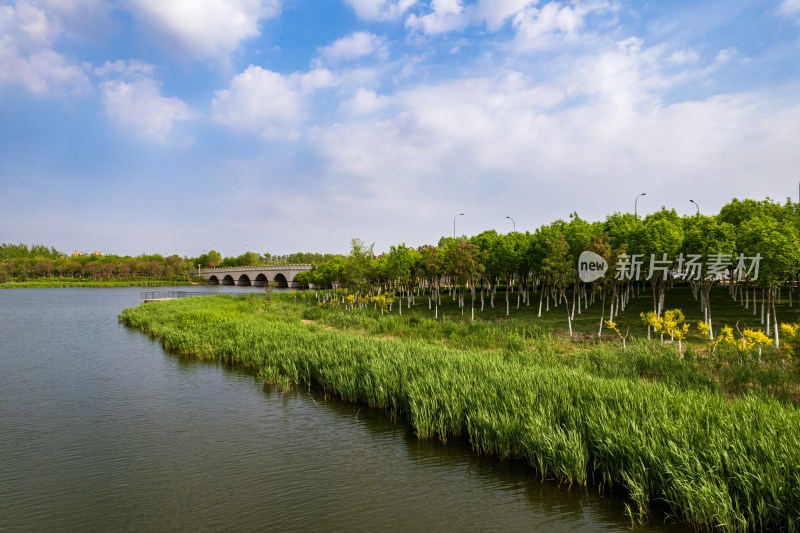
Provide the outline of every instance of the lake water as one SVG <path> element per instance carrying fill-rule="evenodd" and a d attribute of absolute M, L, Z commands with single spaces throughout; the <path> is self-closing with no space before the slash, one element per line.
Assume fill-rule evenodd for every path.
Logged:
<path fill-rule="evenodd" d="M 544 481 L 524 463 L 475 456 L 463 443 L 419 441 L 407 425 L 358 405 L 322 398 L 321 393 L 304 389 L 285 393 L 255 381 L 252 375 L 238 368 L 167 354 L 158 342 L 117 322 L 120 310 L 139 304 L 141 288 L 0 289 L 0 530 L 5 531 L 485 531 L 628 531 L 623 500 L 613 494 L 598 495 L 596 489 L 571 488 Z M 656 531 L 676 530 L 655 517 L 643 530 Z M 208 287 L 209 292 L 244 292 L 252 288 Z"/>

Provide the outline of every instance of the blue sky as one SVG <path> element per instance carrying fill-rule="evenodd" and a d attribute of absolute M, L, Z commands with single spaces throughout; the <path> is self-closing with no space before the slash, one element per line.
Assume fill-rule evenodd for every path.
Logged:
<path fill-rule="evenodd" d="M 228 256 L 250 250 L 276 254 L 298 251 L 347 252 L 353 236 L 384 252 L 393 244 L 423 245 L 452 234 L 456 214 L 458 234 L 473 235 L 490 228 L 505 232 L 530 230 L 574 212 L 593 221 L 615 211 L 632 212 L 637 194 L 640 215 L 666 206 L 684 214 L 694 213 L 693 198 L 705 213 L 714 213 L 733 197 L 797 199 L 800 176 L 800 0 L 738 1 L 329 0 L 0 0 L 0 242 L 40 243 L 63 250 L 196 255 L 213 248 Z"/>

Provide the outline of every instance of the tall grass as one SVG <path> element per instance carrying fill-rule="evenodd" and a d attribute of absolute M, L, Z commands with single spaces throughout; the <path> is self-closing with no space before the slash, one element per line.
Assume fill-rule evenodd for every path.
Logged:
<path fill-rule="evenodd" d="M 555 354 L 539 357 L 525 349 L 462 349 L 414 338 L 381 339 L 305 323 L 296 309 L 274 298 L 218 296 L 147 304 L 122 312 L 121 320 L 160 338 L 168 350 L 239 362 L 257 369 L 263 379 L 300 384 L 316 382 L 347 400 L 364 403 L 408 420 L 420 438 L 466 438 L 478 453 L 526 459 L 544 475 L 569 483 L 625 487 L 630 495 L 633 516 L 644 522 L 650 504 L 657 499 L 666 502 L 675 518 L 699 528 L 738 531 L 775 528 L 797 531 L 800 524 L 800 414 L 794 407 L 750 395 L 732 401 L 704 382 L 670 383 L 634 379 L 602 364 L 603 353 L 594 353 L 594 370 L 581 364 L 570 366 Z M 629 350 L 632 362 L 644 357 L 644 347 Z M 655 364 L 648 372 L 667 372 Z"/>
<path fill-rule="evenodd" d="M 675 343 L 660 344 L 640 337 L 628 342 L 627 350 L 621 350 L 618 340 L 601 340 L 595 336 L 570 339 L 552 333 L 549 324 L 532 322 L 521 318 L 507 318 L 491 321 L 471 321 L 467 319 L 441 318 L 437 320 L 412 312 L 390 315 L 356 309 L 350 310 L 304 306 L 302 316 L 334 328 L 380 336 L 423 340 L 463 349 L 503 350 L 523 359 L 534 357 L 540 362 L 546 361 L 584 370 L 596 376 L 637 378 L 661 382 L 669 386 L 681 388 L 697 388 L 739 396 L 749 393 L 758 393 L 787 402 L 798 402 L 800 391 L 800 366 L 792 363 L 776 350 L 767 347 L 760 359 L 744 355 L 729 346 L 720 346 L 712 358 L 705 348 L 689 347 L 679 357 Z"/>

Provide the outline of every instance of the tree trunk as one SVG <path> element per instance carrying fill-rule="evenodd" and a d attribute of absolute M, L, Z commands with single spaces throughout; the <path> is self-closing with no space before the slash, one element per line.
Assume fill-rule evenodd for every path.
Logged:
<path fill-rule="evenodd" d="M 600 290 L 602 291 L 601 299 L 601 316 L 599 329 L 598 333 L 598 337 L 601 337 L 603 326 L 604 321 L 605 301 L 605 293 L 606 289 L 604 288 Z"/>
<path fill-rule="evenodd" d="M 569 332 L 569 336 L 572 337 L 572 332 L 571 319 L 569 307 L 569 303 L 566 296 L 566 289 L 562 289 L 562 297 L 565 304 L 565 307 L 567 312 L 568 324 Z"/>
<path fill-rule="evenodd" d="M 775 347 L 779 349 L 779 326 L 775 306 L 775 302 L 773 298 L 772 309 L 773 315 L 773 319 L 775 334 Z"/>
<path fill-rule="evenodd" d="M 544 294 L 544 290 L 540 291 L 540 298 L 538 312 L 538 317 L 541 317 L 542 311 L 542 306 Z"/>

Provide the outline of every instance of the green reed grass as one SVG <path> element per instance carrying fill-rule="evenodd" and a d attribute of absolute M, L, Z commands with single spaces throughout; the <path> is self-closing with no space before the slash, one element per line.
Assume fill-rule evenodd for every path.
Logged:
<path fill-rule="evenodd" d="M 255 368 L 262 378 L 289 385 L 316 382 L 347 400 L 364 403 L 408 420 L 420 438 L 465 438 L 478 453 L 525 459 L 545 476 L 576 484 L 597 483 L 603 487 L 625 487 L 633 503 L 632 515 L 644 522 L 651 502 L 664 501 L 676 519 L 702 529 L 741 531 L 772 528 L 797 531 L 800 519 L 800 413 L 793 407 L 750 395 L 732 401 L 704 382 L 666 383 L 639 379 L 640 369 L 628 376 L 606 366 L 604 348 L 588 349 L 583 363 L 565 364 L 565 357 L 553 351 L 540 357 L 535 350 L 463 349 L 415 338 L 373 338 L 362 333 L 331 330 L 323 324 L 303 323 L 299 310 L 275 297 L 270 304 L 264 298 L 220 296 L 145 304 L 121 313 L 121 321 L 161 338 L 167 349 L 202 357 L 234 361 Z M 669 373 L 669 365 L 649 363 L 644 373 Z M 630 349 L 632 362 L 645 357 L 645 346 Z"/>

